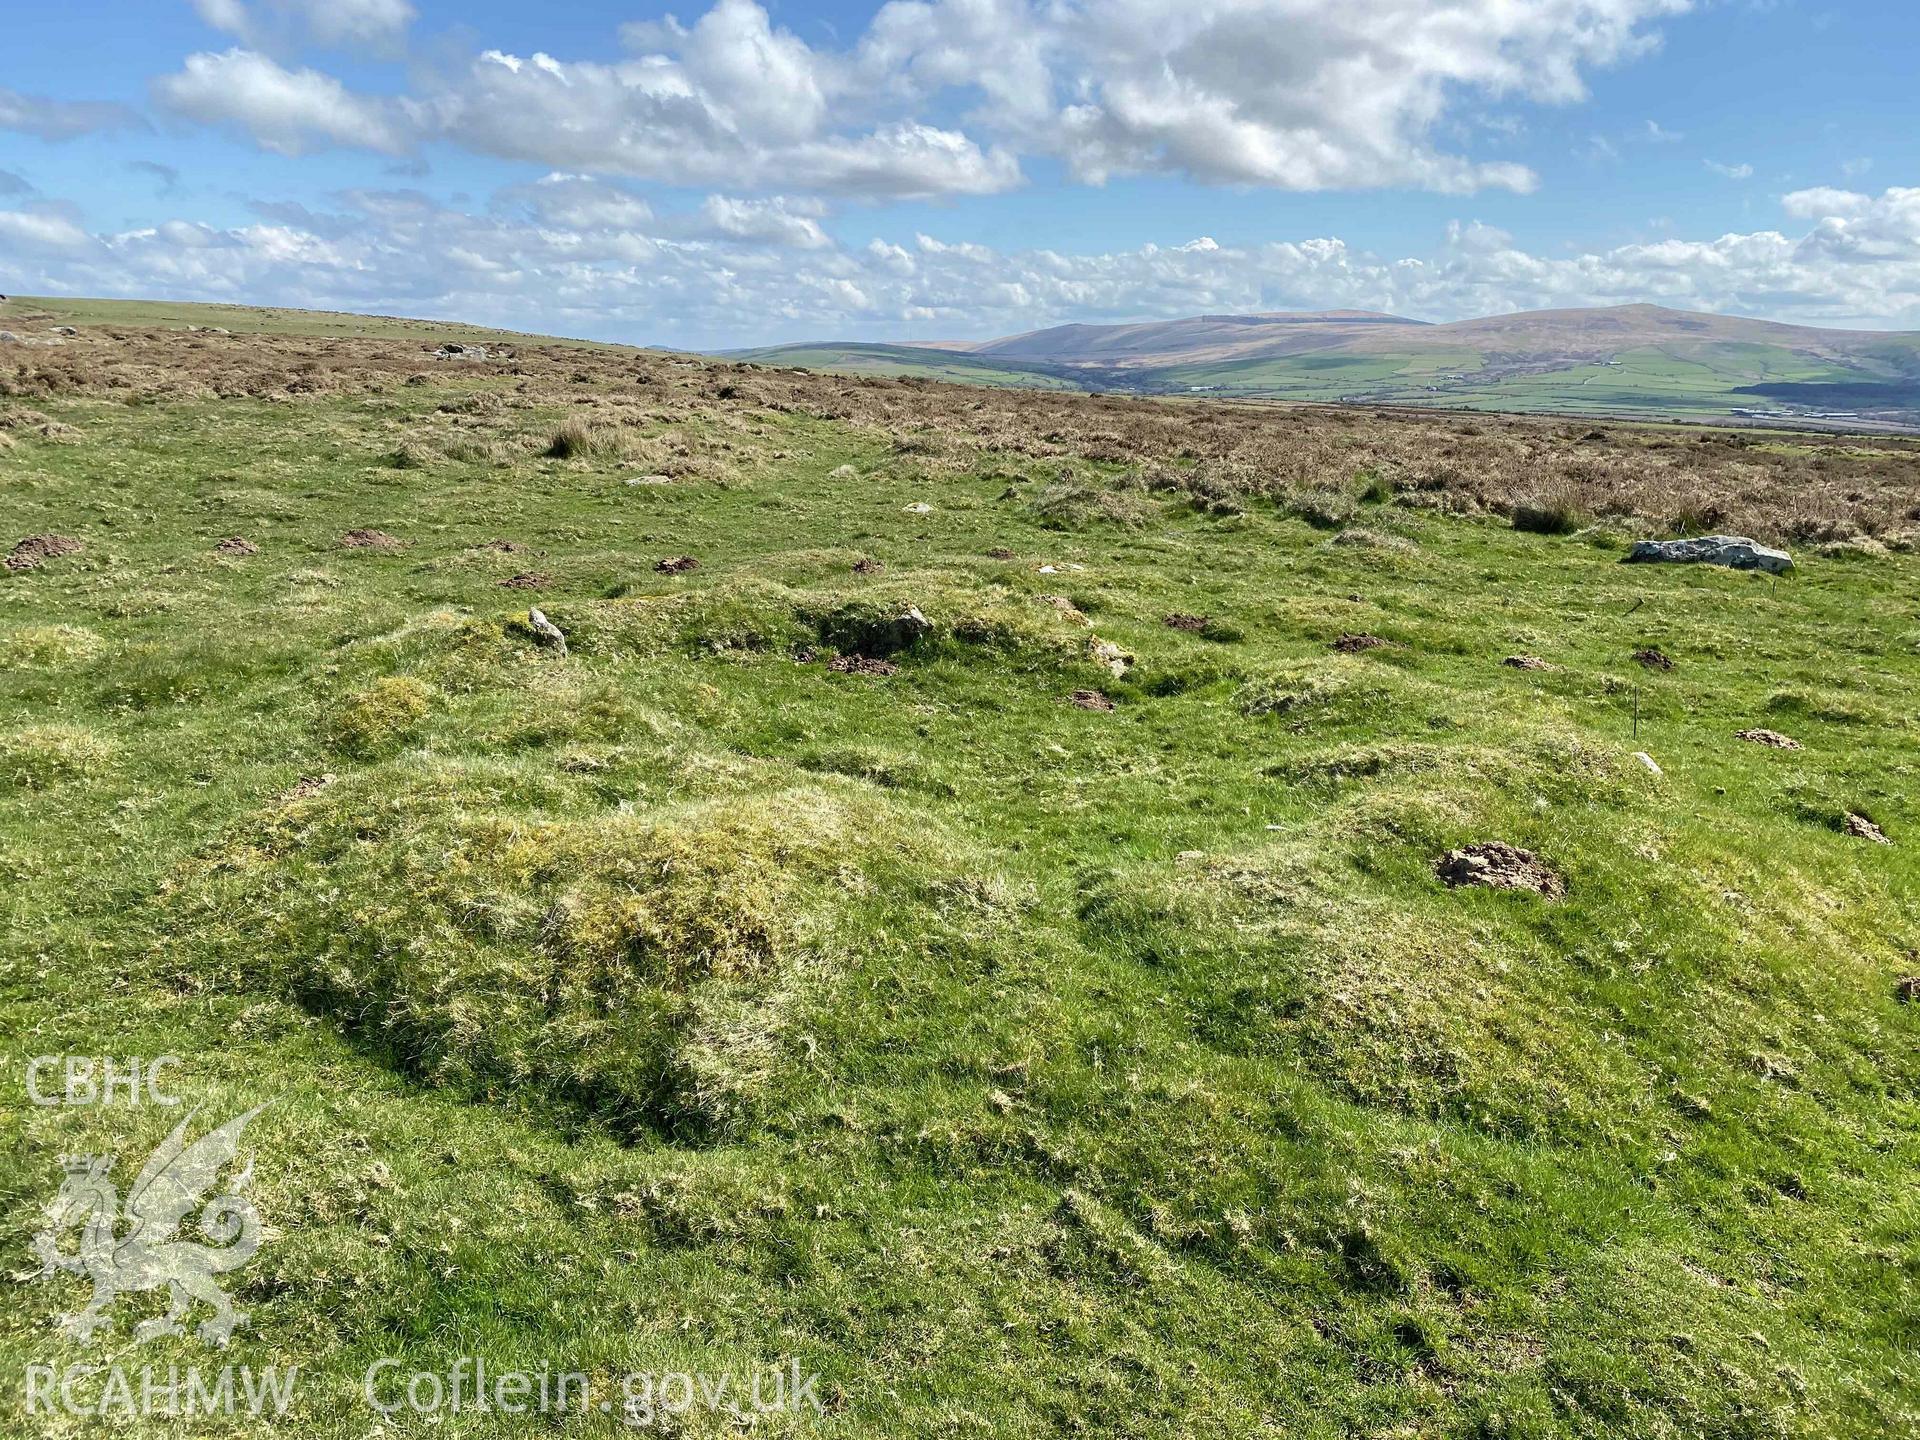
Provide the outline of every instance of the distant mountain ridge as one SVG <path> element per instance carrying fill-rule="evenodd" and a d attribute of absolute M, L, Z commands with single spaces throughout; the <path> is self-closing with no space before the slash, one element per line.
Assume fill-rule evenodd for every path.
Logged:
<path fill-rule="evenodd" d="M 885 345 L 853 343 L 772 347 L 741 358 L 867 373 L 926 374 L 985 383 L 1362 403 L 1421 404 L 1652 418 L 1805 421 L 1864 427 L 1920 428 L 1920 333 L 1829 329 L 1635 304 L 1609 307 L 1524 312 L 1435 324 L 1379 312 L 1347 310 L 1208 315 L 1120 324 L 1067 324 L 989 340 Z"/>

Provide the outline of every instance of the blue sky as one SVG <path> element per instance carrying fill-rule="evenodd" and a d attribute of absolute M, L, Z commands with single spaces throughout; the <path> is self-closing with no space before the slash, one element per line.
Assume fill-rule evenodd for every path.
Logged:
<path fill-rule="evenodd" d="M 1886 0 L 906 0 L 886 5 L 718 0 L 682 7 L 392 0 L 85 0 L 14 14 L 0 65 L 0 289 L 210 299 L 414 313 L 646 342 L 712 347 L 820 337 L 959 338 L 1059 323 L 1254 309 L 1378 308 L 1439 320 L 1518 309 L 1642 300 L 1818 324 L 1920 329 L 1920 106 L 1913 97 L 1920 7 Z"/>

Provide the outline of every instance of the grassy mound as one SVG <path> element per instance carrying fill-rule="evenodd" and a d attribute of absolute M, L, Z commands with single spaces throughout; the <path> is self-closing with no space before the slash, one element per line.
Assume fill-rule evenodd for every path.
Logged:
<path fill-rule="evenodd" d="M 574 1102 L 626 1134 L 653 1128 L 695 1139 L 744 1126 L 791 1060 L 793 1016 L 834 976 L 884 891 L 909 898 L 939 880 L 946 860 L 921 821 L 852 787 L 755 788 L 641 814 L 593 810 L 582 781 L 532 780 L 509 764 L 379 767 L 280 808 L 257 830 L 193 868 L 174 892 L 183 920 L 222 951 L 270 955 L 269 963 L 242 961 L 246 983 L 276 989 L 355 1030 L 410 1075 L 480 1095 L 543 1096 Z M 494 800 L 484 811 L 467 808 L 477 794 Z"/>

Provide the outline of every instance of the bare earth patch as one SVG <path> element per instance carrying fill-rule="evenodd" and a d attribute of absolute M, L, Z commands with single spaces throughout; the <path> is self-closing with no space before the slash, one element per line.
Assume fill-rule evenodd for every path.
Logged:
<path fill-rule="evenodd" d="M 281 805 L 289 804 L 312 797 L 336 782 L 336 776 L 331 772 L 303 778 L 276 797 L 275 803 Z"/>
<path fill-rule="evenodd" d="M 699 561 L 692 556 L 683 556 L 661 559 L 654 567 L 657 572 L 669 575 L 683 574 L 698 569 Z"/>
<path fill-rule="evenodd" d="M 499 587 L 527 590 L 537 590 L 549 587 L 554 579 L 551 575 L 543 572 L 524 572 L 497 582 Z"/>
<path fill-rule="evenodd" d="M 1204 630 L 1209 622 L 1209 617 L 1180 613 L 1164 615 L 1162 623 L 1168 628 L 1184 632 L 1195 633 Z"/>
<path fill-rule="evenodd" d="M 365 549 L 383 552 L 392 552 L 404 548 L 404 542 L 381 530 L 356 528 L 349 530 L 342 535 L 340 545 L 344 548 Z"/>
<path fill-rule="evenodd" d="M 1330 647 L 1338 653 L 1354 654 L 1386 646 L 1389 642 L 1380 637 L 1358 633 L 1342 634 Z"/>
<path fill-rule="evenodd" d="M 899 669 L 898 665 L 882 659 L 855 654 L 838 656 L 829 663 L 829 669 L 839 673 L 881 677 L 897 674 Z"/>
<path fill-rule="evenodd" d="M 1451 888 L 1474 887 L 1526 890 L 1552 899 L 1565 894 L 1565 881 L 1534 853 L 1499 841 L 1473 843 L 1449 852 L 1435 864 L 1436 875 Z"/>
<path fill-rule="evenodd" d="M 1505 657 L 1502 662 L 1503 666 L 1525 671 L 1549 671 L 1555 668 L 1548 662 L 1536 656 L 1522 654 Z"/>
<path fill-rule="evenodd" d="M 1077 689 L 1068 697 L 1071 704 L 1083 710 L 1099 712 L 1112 712 L 1115 708 L 1115 702 L 1101 691 L 1086 689 Z"/>
<path fill-rule="evenodd" d="M 1675 667 L 1675 662 L 1656 647 L 1648 647 L 1635 652 L 1632 657 L 1636 662 L 1649 669 L 1664 672 L 1671 672 Z"/>
<path fill-rule="evenodd" d="M 227 556 L 240 557 L 256 555 L 260 549 L 256 544 L 242 537 L 232 536 L 221 540 L 214 547 L 216 553 Z"/>
<path fill-rule="evenodd" d="M 1753 728 L 1737 732 L 1735 738 L 1769 747 L 1783 750 L 1798 751 L 1804 748 L 1802 743 L 1782 733 L 1766 728 Z"/>
<path fill-rule="evenodd" d="M 3 562 L 8 570 L 17 572 L 35 569 L 47 560 L 80 552 L 84 548 L 82 542 L 75 538 L 53 534 L 43 534 L 24 538 L 13 547 Z"/>

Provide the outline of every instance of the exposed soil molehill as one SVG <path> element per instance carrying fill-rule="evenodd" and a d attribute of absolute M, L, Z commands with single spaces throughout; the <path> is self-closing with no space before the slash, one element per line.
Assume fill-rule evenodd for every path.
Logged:
<path fill-rule="evenodd" d="M 699 562 L 693 557 L 684 555 L 660 560 L 655 567 L 656 571 L 663 574 L 674 575 L 690 572 L 698 568 Z"/>
<path fill-rule="evenodd" d="M 1334 641 L 1331 648 L 1340 653 L 1349 654 L 1358 653 L 1385 646 L 1389 643 L 1380 637 L 1368 634 L 1348 633 L 1342 635 Z"/>
<path fill-rule="evenodd" d="M 239 557 L 257 555 L 259 548 L 256 544 L 242 537 L 232 536 L 219 541 L 214 548 L 216 552 L 222 555 Z"/>
<path fill-rule="evenodd" d="M 1920 1003 L 1920 975 L 1902 979 L 1895 987 L 1896 1000 L 1904 1004 Z"/>
<path fill-rule="evenodd" d="M 76 553 L 83 549 L 82 542 L 72 537 L 50 534 L 43 534 L 24 538 L 15 545 L 4 559 L 7 570 L 18 572 L 35 569 L 46 560 Z"/>
<path fill-rule="evenodd" d="M 870 558 L 862 558 L 851 567 L 854 574 L 869 575 L 880 573 L 884 568 L 882 563 Z"/>
<path fill-rule="evenodd" d="M 1204 630 L 1209 623 L 1209 617 L 1180 613 L 1164 615 L 1162 623 L 1168 628 L 1180 631 L 1195 633 Z"/>
<path fill-rule="evenodd" d="M 552 584 L 553 576 L 544 572 L 524 572 L 497 582 L 499 587 L 527 590 L 545 589 Z"/>
<path fill-rule="evenodd" d="M 1797 751 L 1804 748 L 1800 742 L 1779 732 L 1765 728 L 1753 728 L 1736 733 L 1735 738 L 1777 749 Z"/>
<path fill-rule="evenodd" d="M 1548 671 L 1554 668 L 1549 662 L 1531 655 L 1520 654 L 1506 657 L 1502 662 L 1503 666 L 1525 671 Z"/>
<path fill-rule="evenodd" d="M 1675 668 L 1675 662 L 1656 647 L 1649 647 L 1635 652 L 1632 658 L 1647 669 L 1669 672 Z"/>
<path fill-rule="evenodd" d="M 1845 833 L 1850 837 L 1863 839 L 1882 845 L 1891 845 L 1891 840 L 1877 824 L 1866 817 L 1851 812 L 1847 817 L 1843 827 Z"/>
<path fill-rule="evenodd" d="M 1011 549 L 1004 547 L 995 547 L 986 552 L 989 558 L 1000 561 L 1009 561 L 1015 558 L 1015 554 Z"/>
<path fill-rule="evenodd" d="M 899 665 L 882 659 L 854 654 L 837 656 L 829 664 L 829 668 L 835 672 L 870 676 L 889 676 L 898 673 Z"/>
<path fill-rule="evenodd" d="M 1498 841 L 1474 843 L 1449 852 L 1435 864 L 1436 875 L 1450 887 L 1478 887 L 1524 890 L 1556 899 L 1565 893 L 1565 881 L 1532 852 Z"/>
<path fill-rule="evenodd" d="M 1112 712 L 1115 708 L 1115 702 L 1101 691 L 1086 689 L 1078 689 L 1073 692 L 1069 698 L 1071 704 L 1080 709 L 1098 712 Z"/>
<path fill-rule="evenodd" d="M 289 804 L 312 797 L 335 783 L 336 777 L 333 773 L 324 773 L 317 776 L 304 777 L 275 798 L 277 804 Z"/>
<path fill-rule="evenodd" d="M 508 539 L 497 538 L 481 543 L 475 549 L 503 554 L 513 554 L 522 553 L 530 549 L 524 543 Z"/>
<path fill-rule="evenodd" d="M 339 544 L 344 548 L 365 549 L 386 552 L 396 551 L 404 547 L 404 542 L 393 536 L 380 530 L 355 528 L 344 533 Z"/>

